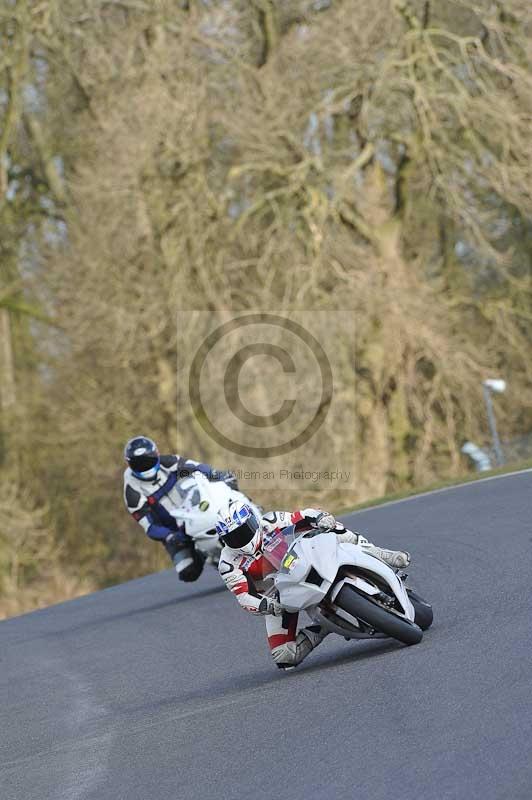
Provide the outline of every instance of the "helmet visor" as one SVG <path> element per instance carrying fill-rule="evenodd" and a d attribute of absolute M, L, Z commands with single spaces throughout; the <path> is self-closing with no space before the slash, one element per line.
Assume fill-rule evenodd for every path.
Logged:
<path fill-rule="evenodd" d="M 237 528 L 227 533 L 220 537 L 224 544 L 233 549 L 238 549 L 245 546 L 250 543 L 258 529 L 258 521 L 253 517 L 249 517 L 244 523 Z"/>
<path fill-rule="evenodd" d="M 152 469 L 157 466 L 159 459 L 157 455 L 145 455 L 133 456 L 129 459 L 129 465 L 134 472 L 145 472 Z"/>

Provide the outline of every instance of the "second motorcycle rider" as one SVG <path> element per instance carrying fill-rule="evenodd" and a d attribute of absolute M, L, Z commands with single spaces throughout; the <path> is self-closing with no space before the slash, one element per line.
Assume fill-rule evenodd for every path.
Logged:
<path fill-rule="evenodd" d="M 148 537 L 163 544 L 173 562 L 179 578 L 184 581 L 194 581 L 200 576 L 206 557 L 195 547 L 193 539 L 188 536 L 184 524 L 177 522 L 170 512 L 181 506 L 182 498 L 179 489 L 179 481 L 197 471 L 201 472 L 211 481 L 224 481 L 233 488 L 237 489 L 237 480 L 232 472 L 217 470 L 210 466 L 178 455 L 160 455 L 155 442 L 148 437 L 136 436 L 125 445 L 124 457 L 128 465 L 124 473 L 124 498 L 128 511 L 144 530 Z"/>

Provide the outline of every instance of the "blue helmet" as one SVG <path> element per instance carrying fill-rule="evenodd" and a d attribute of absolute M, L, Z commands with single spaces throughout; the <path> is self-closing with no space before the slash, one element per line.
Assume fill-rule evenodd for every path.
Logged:
<path fill-rule="evenodd" d="M 160 457 L 158 449 L 154 441 L 147 437 L 141 436 L 130 439 L 127 443 L 124 450 L 124 455 L 125 459 L 132 471 L 133 475 L 142 480 L 149 480 L 155 477 L 160 467 Z"/>

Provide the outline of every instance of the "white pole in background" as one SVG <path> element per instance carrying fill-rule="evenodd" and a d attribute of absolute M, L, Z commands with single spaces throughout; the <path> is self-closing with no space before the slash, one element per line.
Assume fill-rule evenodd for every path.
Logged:
<path fill-rule="evenodd" d="M 491 434 L 497 466 L 502 466 L 504 463 L 504 457 L 498 433 L 492 398 L 492 393 L 503 393 L 506 388 L 506 382 L 501 379 L 488 379 L 483 382 L 483 392 Z"/>

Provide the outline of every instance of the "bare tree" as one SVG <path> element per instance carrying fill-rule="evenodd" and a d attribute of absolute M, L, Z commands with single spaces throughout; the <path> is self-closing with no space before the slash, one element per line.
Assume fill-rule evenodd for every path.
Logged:
<path fill-rule="evenodd" d="M 505 434 L 532 427 L 530 218 L 531 12 L 525 1 L 443 0 L 386 0 L 377 4 L 262 0 L 214 3 L 48 2 L 32 7 L 20 1 L 2 15 L 4 111 L 0 139 L 3 198 L 0 220 L 8 235 L 10 272 L 0 286 L 3 323 L 4 418 L 16 385 L 20 424 L 16 429 L 24 476 L 37 508 L 52 496 L 47 524 L 64 548 L 58 558 L 75 559 L 81 576 L 107 583 L 158 566 L 160 557 L 125 518 L 120 499 L 121 448 L 127 436 L 144 430 L 172 447 L 221 464 L 233 457 L 206 436 L 185 394 L 176 428 L 182 361 L 176 362 L 176 311 L 180 309 L 220 313 L 268 308 L 329 310 L 332 317 L 355 319 L 357 335 L 338 331 L 337 412 L 312 446 L 320 453 L 339 453 L 353 413 L 352 374 L 356 373 L 356 443 L 353 454 L 358 499 L 456 474 L 464 468 L 459 449 L 464 437 L 482 438 L 486 430 L 478 411 L 480 382 L 490 368 L 511 377 L 511 391 L 503 400 Z M 256 364 L 248 376 L 249 401 L 267 413 L 277 377 L 264 378 Z M 300 501 L 346 505 L 337 486 L 302 485 Z M 263 504 L 293 502 L 293 487 L 275 480 L 258 487 Z M 180 331 L 179 342 L 186 352 L 197 346 L 197 329 Z"/>

